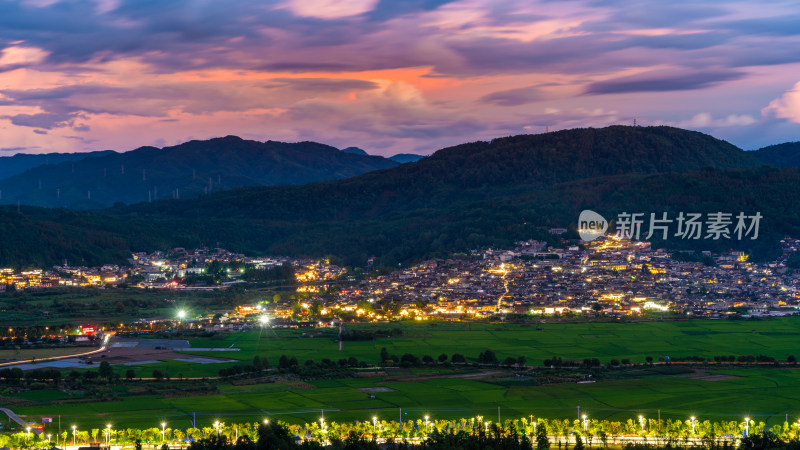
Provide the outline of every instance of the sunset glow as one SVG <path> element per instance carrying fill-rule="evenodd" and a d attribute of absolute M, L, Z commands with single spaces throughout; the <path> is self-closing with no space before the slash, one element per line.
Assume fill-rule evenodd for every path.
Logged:
<path fill-rule="evenodd" d="M 387 0 L 236 2 L 0 1 L 0 127 L 4 154 L 130 149 L 144 145 L 167 146 L 188 140 L 235 134 L 249 139 L 290 141 L 313 140 L 340 147 L 358 146 L 373 154 L 430 153 L 445 146 L 501 136 L 567 128 L 621 124 L 667 124 L 707 132 L 747 149 L 796 139 L 800 128 L 800 59 L 796 9 L 784 2 L 729 2 L 507 1 L 495 2 L 480 0 L 417 2 Z"/>

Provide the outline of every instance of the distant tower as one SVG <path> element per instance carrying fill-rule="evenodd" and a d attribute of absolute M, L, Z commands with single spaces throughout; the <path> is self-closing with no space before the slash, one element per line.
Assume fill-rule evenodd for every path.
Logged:
<path fill-rule="evenodd" d="M 87 192 L 87 199 L 89 199 L 90 201 L 91 197 L 91 192 L 89 189 Z"/>
<path fill-rule="evenodd" d="M 143 168 L 142 175 L 142 180 L 145 181 L 146 179 L 146 169 Z"/>
<path fill-rule="evenodd" d="M 125 170 L 124 165 L 121 165 L 121 174 L 124 174 L 125 172 Z"/>
<path fill-rule="evenodd" d="M 104 177 L 107 177 L 107 168 L 104 168 Z"/>
<path fill-rule="evenodd" d="M 57 196 L 57 200 L 60 199 L 60 188 L 57 188 L 56 190 Z"/>
<path fill-rule="evenodd" d="M 633 126 L 636 127 L 637 125 L 637 121 L 635 117 L 633 121 Z"/>

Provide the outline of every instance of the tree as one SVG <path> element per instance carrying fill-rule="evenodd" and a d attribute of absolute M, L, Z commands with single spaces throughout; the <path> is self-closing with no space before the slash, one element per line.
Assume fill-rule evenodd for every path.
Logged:
<path fill-rule="evenodd" d="M 126 378 L 127 380 L 131 380 L 136 377 L 135 372 L 133 369 L 132 369 L 128 369 L 126 372 Z"/>
<path fill-rule="evenodd" d="M 646 356 L 646 358 L 645 359 L 648 364 L 652 364 L 653 362 L 653 357 L 651 356 Z"/>
<path fill-rule="evenodd" d="M 738 449 L 742 450 L 763 450 L 791 448 L 778 436 L 770 432 L 765 432 L 762 434 L 750 434 L 741 439 Z"/>
<path fill-rule="evenodd" d="M 537 450 L 549 450 L 550 446 L 549 441 L 547 434 L 547 429 L 546 424 L 540 423 L 536 430 L 536 436 Z"/>
<path fill-rule="evenodd" d="M 444 363 L 446 362 L 448 358 L 447 354 L 443 353 L 442 354 L 438 356 L 438 360 L 440 363 Z"/>
<path fill-rule="evenodd" d="M 451 361 L 456 364 L 462 363 L 466 363 L 466 359 L 463 355 L 458 353 L 454 353 L 451 358 Z"/>
<path fill-rule="evenodd" d="M 99 376 L 105 378 L 110 381 L 113 375 L 113 370 L 111 366 L 106 360 L 102 361 L 98 369 L 98 372 Z"/>
<path fill-rule="evenodd" d="M 478 358 L 478 362 L 482 364 L 492 364 L 496 365 L 499 361 L 495 353 L 492 350 L 488 349 L 486 351 L 481 353 Z"/>
<path fill-rule="evenodd" d="M 787 362 L 794 364 L 798 363 L 797 362 L 797 359 L 794 354 L 792 354 L 787 357 Z"/>
<path fill-rule="evenodd" d="M 155 369 L 157 370 L 153 370 L 152 375 L 153 378 L 159 381 L 161 381 L 164 376 L 163 372 L 161 370 Z"/>

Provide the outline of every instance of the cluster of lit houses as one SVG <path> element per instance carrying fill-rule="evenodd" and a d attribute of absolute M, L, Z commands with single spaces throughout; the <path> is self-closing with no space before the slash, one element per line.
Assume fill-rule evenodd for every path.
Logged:
<path fill-rule="evenodd" d="M 666 315 L 671 313 L 715 317 L 731 314 L 758 315 L 780 315 L 797 313 L 800 299 L 800 276 L 787 268 L 786 261 L 789 254 L 800 249 L 800 241 L 787 238 L 783 240 L 784 255 L 775 262 L 754 264 L 741 251 L 712 256 L 716 265 L 710 266 L 700 262 L 681 262 L 662 249 L 653 250 L 648 243 L 608 237 L 580 246 L 545 250 L 545 242 L 526 241 L 509 250 L 475 252 L 472 257 L 428 261 L 342 289 L 335 300 L 325 299 L 322 311 L 337 315 L 344 311 L 364 319 L 383 320 L 400 316 L 422 320 L 428 317 L 477 317 L 501 314 L 626 316 L 647 314 Z M 277 315 L 284 316 L 298 310 L 278 307 Z M 313 304 L 313 296 L 304 305 Z"/>
<path fill-rule="evenodd" d="M 782 239 L 783 256 L 769 263 L 755 263 L 739 252 L 706 256 L 713 259 L 716 265 L 679 261 L 664 249 L 652 249 L 648 242 L 619 239 L 610 236 L 556 250 L 539 241 L 519 242 L 513 249 L 476 251 L 466 257 L 426 261 L 388 274 L 353 282 L 352 274 L 324 260 L 277 258 L 254 258 L 220 249 L 174 249 L 170 252 L 134 253 L 127 266 L 71 267 L 66 264 L 47 270 L 16 271 L 9 269 L 0 269 L 0 287 L 35 288 L 62 286 L 113 286 L 122 283 L 143 288 L 216 289 L 243 282 L 244 266 L 259 269 L 285 264 L 294 266 L 298 292 L 277 302 L 265 301 L 262 306 L 276 319 L 321 319 L 346 316 L 368 320 L 441 317 L 483 317 L 499 314 L 558 315 L 573 314 L 615 316 L 674 313 L 713 317 L 733 313 L 759 315 L 791 314 L 797 311 L 800 299 L 800 271 L 794 272 L 786 266 L 788 255 L 800 250 L 800 240 Z M 241 268 L 228 271 L 222 284 L 192 283 L 193 276 L 200 278 L 214 261 Z"/>
<path fill-rule="evenodd" d="M 241 281 L 244 269 L 233 270 L 227 269 L 223 282 L 211 284 L 197 280 L 207 273 L 208 266 L 215 261 L 227 265 L 233 263 L 258 269 L 264 269 L 287 263 L 293 265 L 298 272 L 297 277 L 300 282 L 338 278 L 344 273 L 343 269 L 329 264 L 323 260 L 258 257 L 249 257 L 220 248 L 187 250 L 183 248 L 177 248 L 167 252 L 133 253 L 128 261 L 128 265 L 105 265 L 97 267 L 72 266 L 65 262 L 48 270 L 37 269 L 27 270 L 17 270 L 9 268 L 0 268 L 0 291 L 11 289 L 29 289 L 63 287 L 113 287 L 123 285 L 140 288 L 197 289 L 223 289 Z"/>

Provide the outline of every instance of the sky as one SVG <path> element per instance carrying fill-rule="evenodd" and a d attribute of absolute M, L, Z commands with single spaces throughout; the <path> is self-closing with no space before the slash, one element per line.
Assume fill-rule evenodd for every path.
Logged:
<path fill-rule="evenodd" d="M 316 141 L 342 148 L 356 145 L 372 154 L 429 153 L 447 146 L 511 135 L 618 124 L 669 125 L 705 132 L 748 150 L 800 138 L 800 1 L 525 0 L 61 0 L 0 1 L 0 154 L 90 151 L 108 149 L 123 151 L 146 145 L 164 146 L 231 134 L 254 140 Z"/>

